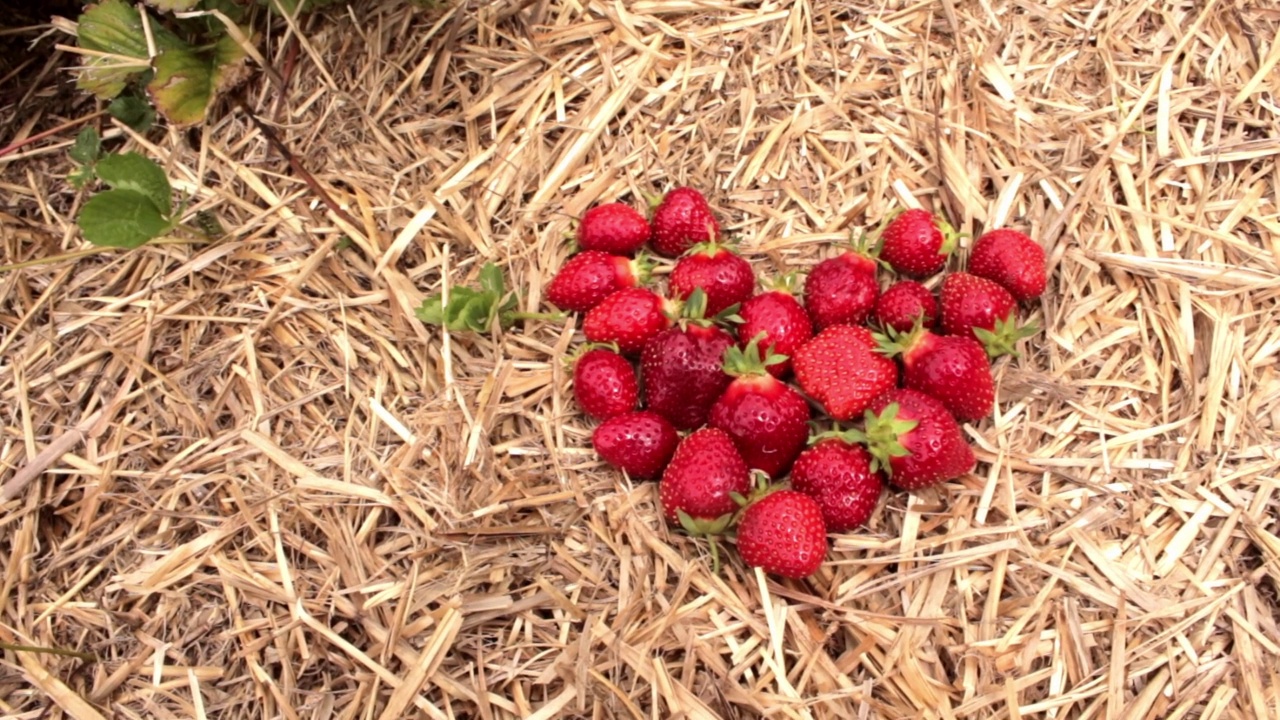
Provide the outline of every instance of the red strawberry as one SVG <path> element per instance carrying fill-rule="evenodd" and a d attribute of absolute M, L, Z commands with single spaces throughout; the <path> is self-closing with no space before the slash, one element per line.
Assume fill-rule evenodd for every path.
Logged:
<path fill-rule="evenodd" d="M 736 533 L 736 541 L 739 554 L 747 565 L 761 568 L 767 573 L 794 579 L 806 578 L 818 570 L 827 553 L 827 539 L 822 510 L 817 501 L 808 495 L 794 490 L 776 490 L 747 505 L 742 514 Z"/>
<path fill-rule="evenodd" d="M 814 444 L 800 454 L 792 468 L 790 477 L 792 488 L 815 498 L 822 510 L 824 521 L 829 532 L 843 532 L 861 526 L 869 520 L 881 494 L 884 483 L 883 474 L 870 469 L 871 456 L 862 445 L 846 441 L 838 434 L 819 435 Z"/>
<path fill-rule="evenodd" d="M 782 378 L 792 369 L 791 357 L 813 334 L 812 324 L 807 312 L 791 292 L 794 276 L 786 276 L 774 287 L 745 301 L 737 313 L 742 320 L 737 329 L 740 344 L 743 348 L 754 338 L 763 333 L 764 337 L 758 344 L 767 352 L 787 357 L 783 362 L 767 365 L 766 370 L 775 377 Z"/>
<path fill-rule="evenodd" d="M 925 327 L 932 327 L 938 314 L 936 302 L 931 292 L 920 283 L 909 280 L 901 280 L 890 287 L 877 299 L 874 311 L 876 322 L 882 327 L 891 327 L 900 332 L 910 331 L 919 319 Z"/>
<path fill-rule="evenodd" d="M 806 281 L 804 303 L 815 330 L 819 331 L 836 324 L 860 325 L 866 321 L 876 301 L 879 289 L 876 277 L 877 263 L 862 251 L 850 250 L 821 262 L 811 270 Z"/>
<path fill-rule="evenodd" d="M 822 331 L 799 349 L 793 359 L 796 379 L 802 389 L 822 406 L 832 418 L 838 421 L 845 421 L 862 414 L 871 400 L 896 385 L 898 377 L 897 364 L 876 352 L 877 344 L 870 331 L 861 326 L 835 325 Z"/>
<path fill-rule="evenodd" d="M 646 410 L 640 410 L 617 415 L 601 423 L 593 432 L 592 443 L 596 452 L 603 460 L 634 478 L 652 478 L 662 473 L 676 450 L 680 440 L 676 429 L 662 415 Z"/>
<path fill-rule="evenodd" d="M 639 355 L 647 341 L 671 325 L 672 321 L 667 312 L 667 303 L 660 295 L 646 288 L 626 288 L 612 293 L 587 313 L 583 323 L 583 332 L 589 341 L 602 344 L 615 343 L 622 354 L 630 356 Z"/>
<path fill-rule="evenodd" d="M 577 243 L 582 250 L 598 250 L 617 255 L 631 255 L 641 248 L 648 239 L 651 231 L 649 224 L 644 215 L 631 206 L 616 202 L 596 206 L 588 210 L 583 216 L 577 229 Z"/>
<path fill-rule="evenodd" d="M 673 258 L 682 254 L 696 244 L 718 240 L 720 236 L 720 226 L 704 196 L 697 190 L 687 187 L 680 187 L 667 192 L 654 211 L 650 222 L 652 247 L 660 255 Z"/>
<path fill-rule="evenodd" d="M 695 245 L 676 262 L 669 279 L 671 294 L 681 300 L 688 298 L 695 288 L 702 288 L 706 295 L 706 316 L 715 316 L 730 307 L 741 303 L 752 296 L 755 286 L 755 278 L 750 265 L 744 258 L 718 243 L 711 242 Z"/>
<path fill-rule="evenodd" d="M 994 402 L 994 383 L 992 378 L 990 362 L 982 346 L 974 338 L 966 336 L 938 335 L 918 326 L 909 333 L 899 334 L 889 329 L 886 335 L 875 335 L 882 353 L 888 356 L 901 354 L 903 362 L 903 383 L 905 387 L 926 393 L 939 400 L 954 417 L 962 421 L 976 421 L 991 413 Z"/>
<path fill-rule="evenodd" d="M 729 436 L 719 429 L 706 427 L 692 433 L 681 441 L 663 474 L 660 485 L 660 496 L 664 515 L 669 522 L 678 523 L 692 534 L 713 534 L 723 531 L 739 507 L 733 496 L 750 493 L 751 483 L 749 469 Z"/>
<path fill-rule="evenodd" d="M 804 447 L 808 437 L 809 406 L 804 397 L 794 389 L 771 375 L 765 369 L 768 363 L 782 360 L 776 354 L 762 360 L 757 344 L 759 336 L 749 342 L 745 351 L 735 346 L 725 353 L 724 371 L 735 378 L 711 408 L 708 424 L 726 432 L 731 436 L 750 468 L 762 471 L 775 479 L 783 475 Z"/>
<path fill-rule="evenodd" d="M 976 460 L 957 423 L 940 401 L 922 392 L 899 387 L 875 399 L 866 413 L 865 439 L 872 458 L 872 470 L 886 469 L 891 484 L 905 490 L 915 490 L 962 476 L 974 468 Z"/>
<path fill-rule="evenodd" d="M 1014 354 L 1017 341 L 1038 331 L 1034 326 L 1020 327 L 1016 326 L 1016 302 L 1013 296 L 996 282 L 964 272 L 956 272 L 946 276 L 941 289 L 942 328 L 945 334 L 972 337 L 981 342 L 989 355 L 994 358 L 1004 354 Z"/>
<path fill-rule="evenodd" d="M 649 269 L 646 263 L 596 250 L 589 250 L 577 254 L 569 258 L 552 280 L 547 289 L 547 300 L 562 310 L 577 312 L 587 312 L 609 295 L 618 290 L 640 285 L 648 279 Z"/>
<path fill-rule="evenodd" d="M 646 343 L 642 353 L 640 370 L 646 407 L 665 416 L 680 430 L 694 429 L 706 423 L 709 411 L 732 379 L 723 370 L 724 351 L 735 344 L 733 336 L 703 318 L 702 308 L 706 298 L 700 290 L 695 290 L 686 304 L 677 325 L 658 334 Z"/>
<path fill-rule="evenodd" d="M 1038 297 L 1044 292 L 1047 283 L 1045 251 L 1038 243 L 1025 234 L 1012 229 L 994 229 L 980 236 L 972 248 L 968 262 L 968 272 L 992 280 L 1002 285 L 1020 302 Z"/>
<path fill-rule="evenodd" d="M 942 270 L 956 243 L 956 235 L 944 222 L 942 230 L 931 213 L 921 209 L 909 209 L 893 217 L 880 235 L 878 257 L 901 275 L 918 278 L 930 276 Z"/>
<path fill-rule="evenodd" d="M 612 350 L 597 347 L 589 349 L 578 357 L 574 364 L 573 387 L 576 402 L 587 415 L 602 420 L 635 410 L 639 400 L 639 389 L 636 373 L 630 362 Z"/>

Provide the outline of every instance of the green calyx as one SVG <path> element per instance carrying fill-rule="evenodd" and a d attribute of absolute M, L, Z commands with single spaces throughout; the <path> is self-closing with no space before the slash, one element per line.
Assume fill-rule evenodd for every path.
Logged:
<path fill-rule="evenodd" d="M 562 356 L 562 361 L 566 367 L 571 368 L 585 355 L 595 350 L 601 349 L 610 351 L 616 354 L 622 354 L 616 343 L 610 342 L 606 343 L 598 342 L 594 343 L 585 343 L 576 347 L 570 352 Z"/>
<path fill-rule="evenodd" d="M 713 572 L 718 574 L 720 565 L 718 547 L 715 536 L 724 533 L 735 519 L 737 513 L 729 513 L 714 519 L 694 518 L 682 509 L 677 509 L 677 514 L 681 527 L 690 535 L 696 537 L 703 537 L 707 539 L 712 560 Z"/>
<path fill-rule="evenodd" d="M 1016 343 L 1024 338 L 1032 336 L 1039 332 L 1039 327 L 1033 323 L 1018 327 L 1016 323 L 1016 311 L 1012 311 L 1005 319 L 997 319 L 993 330 L 975 327 L 973 329 L 974 334 L 983 345 L 988 355 L 992 359 L 1005 355 L 1019 356 L 1016 350 Z"/>
<path fill-rule="evenodd" d="M 667 300 L 667 315 L 677 324 L 683 327 L 691 325 L 706 327 L 717 325 L 724 327 L 734 323 L 740 323 L 744 321 L 737 313 L 741 304 L 735 304 L 728 307 L 711 317 L 706 317 L 707 301 L 705 291 L 700 287 L 695 287 L 688 297 L 683 300 Z"/>
<path fill-rule="evenodd" d="M 912 329 L 904 332 L 900 332 L 887 325 L 882 328 L 883 332 L 873 332 L 872 334 L 877 343 L 876 352 L 887 357 L 892 358 L 904 355 L 917 344 L 927 331 L 923 326 L 923 317 L 918 317 Z"/>
<path fill-rule="evenodd" d="M 630 270 L 637 286 L 647 285 L 650 281 L 655 264 L 654 260 L 648 253 L 640 252 L 633 259 L 629 261 Z"/>
<path fill-rule="evenodd" d="M 762 284 L 764 290 L 780 292 L 794 296 L 798 295 L 800 284 L 800 277 L 797 272 L 791 271 L 778 277 L 764 280 Z"/>
<path fill-rule="evenodd" d="M 772 352 L 772 345 L 762 354 L 758 344 L 765 336 L 765 332 L 760 332 L 750 340 L 744 349 L 734 344 L 727 348 L 724 355 L 724 370 L 729 376 L 738 377 L 763 376 L 768 374 L 767 367 L 786 362 L 788 356 Z"/>
<path fill-rule="evenodd" d="M 892 472 L 890 463 L 893 457 L 905 457 L 911 454 L 902 444 L 900 438 L 918 426 L 918 421 L 898 419 L 899 405 L 891 402 L 879 415 L 870 410 L 866 411 L 864 421 L 865 431 L 851 430 L 846 432 L 845 436 L 848 440 L 863 443 L 872 457 L 871 468 L 873 472 L 882 471 L 891 476 Z"/>
<path fill-rule="evenodd" d="M 960 238 L 971 236 L 967 233 L 962 233 L 956 230 L 949 222 L 944 219 L 938 219 L 938 226 L 943 238 L 943 242 L 939 249 L 938 254 L 945 258 L 949 258 L 950 256 L 958 246 Z"/>

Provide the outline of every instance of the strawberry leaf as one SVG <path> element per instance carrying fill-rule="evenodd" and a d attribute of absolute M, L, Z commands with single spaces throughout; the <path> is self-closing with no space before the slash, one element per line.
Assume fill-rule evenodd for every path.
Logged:
<path fill-rule="evenodd" d="M 526 316 L 513 311 L 516 303 L 514 295 L 507 294 L 501 269 L 493 263 L 487 263 L 479 273 L 480 289 L 465 287 L 450 288 L 448 304 L 444 304 L 442 292 L 426 298 L 415 312 L 416 317 L 426 324 L 444 327 L 452 331 L 485 332 L 491 328 L 496 319 L 502 328 L 509 327 L 516 319 Z"/>
<path fill-rule="evenodd" d="M 72 160 L 83 165 L 92 165 L 101 157 L 101 139 L 96 129 L 92 127 L 86 127 L 79 133 L 73 146 L 68 153 Z"/>
<path fill-rule="evenodd" d="M 83 207 L 77 222 L 81 228 L 86 240 L 95 245 L 112 247 L 135 248 L 168 231 L 172 226 L 146 194 L 130 189 L 114 189 L 95 195 Z"/>
<path fill-rule="evenodd" d="M 77 20 L 77 40 L 80 47 L 100 54 L 87 59 L 77 81 L 77 86 L 104 99 L 112 98 L 121 93 L 129 81 L 147 70 L 149 53 L 141 16 L 137 9 L 123 0 L 106 0 L 90 7 Z"/>
<path fill-rule="evenodd" d="M 171 186 L 163 170 L 153 160 L 134 152 L 109 155 L 97 162 L 96 171 L 98 176 L 112 188 L 137 192 L 150 200 L 162 216 L 168 216 L 172 212 L 171 197 Z"/>

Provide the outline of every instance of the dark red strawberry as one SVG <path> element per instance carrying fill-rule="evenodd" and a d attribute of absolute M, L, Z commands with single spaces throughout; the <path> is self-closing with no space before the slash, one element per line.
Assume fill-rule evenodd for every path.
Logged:
<path fill-rule="evenodd" d="M 703 317 L 705 297 L 700 290 L 695 290 L 688 300 L 676 325 L 658 334 L 646 343 L 641 358 L 640 370 L 645 407 L 666 416 L 679 430 L 695 429 L 706 423 L 710 409 L 732 380 L 723 370 L 724 352 L 735 343 L 733 336 Z"/>
<path fill-rule="evenodd" d="M 994 387 L 990 362 L 984 349 L 974 338 L 966 336 L 937 335 L 920 326 L 908 333 L 899 334 L 889 329 L 885 335 L 875 335 L 881 353 L 890 357 L 901 354 L 903 365 L 903 385 L 930 395 L 940 401 L 955 418 L 962 421 L 976 421 L 991 413 L 994 403 Z"/>
<path fill-rule="evenodd" d="M 1034 326 L 1017 327 L 1016 300 L 999 283 L 964 272 L 956 272 L 946 276 L 941 289 L 942 328 L 945 334 L 971 337 L 982 343 L 989 356 L 993 358 L 1006 354 L 1014 354 L 1017 341 L 1038 331 Z"/>
<path fill-rule="evenodd" d="M 589 250 L 577 254 L 569 258 L 552 280 L 547 289 L 547 299 L 559 309 L 576 312 L 588 312 L 609 295 L 618 290 L 638 286 L 646 282 L 649 276 L 649 265 L 643 261 L 610 254 L 602 251 Z"/>
<path fill-rule="evenodd" d="M 976 459 L 959 426 L 940 401 L 922 392 L 906 388 L 897 388 L 877 398 L 868 409 L 865 424 L 865 441 L 872 458 L 872 470 L 886 470 L 891 484 L 905 490 L 915 490 L 962 476 L 974 468 Z"/>
<path fill-rule="evenodd" d="M 752 296 L 755 286 L 755 278 L 750 265 L 744 258 L 718 243 L 710 242 L 696 245 L 678 259 L 670 275 L 669 286 L 673 297 L 684 300 L 697 288 L 701 288 L 706 295 L 706 316 L 715 316 L 734 305 L 738 305 Z"/>
<path fill-rule="evenodd" d="M 574 363 L 573 390 L 577 404 L 588 416 L 603 420 L 635 410 L 639 399 L 639 387 L 635 370 L 630 362 L 612 350 L 602 347 L 591 347 L 581 354 Z"/>
<path fill-rule="evenodd" d="M 646 410 L 640 410 L 614 416 L 600 424 L 593 432 L 592 443 L 597 454 L 609 464 L 625 472 L 633 478 L 644 479 L 656 477 L 662 473 L 676 450 L 680 440 L 677 430 L 662 415 Z"/>
<path fill-rule="evenodd" d="M 930 212 L 920 209 L 908 209 L 893 217 L 880 235 L 878 257 L 900 274 L 908 277 L 923 278 L 935 274 L 943 269 L 956 244 L 956 234 L 944 223 L 940 224 Z"/>
<path fill-rule="evenodd" d="M 631 255 L 640 249 L 649 238 L 651 231 L 650 225 L 644 215 L 631 206 L 616 202 L 596 206 L 588 210 L 583 216 L 577 229 L 577 245 L 584 250 L 598 250 L 617 255 Z"/>
<path fill-rule="evenodd" d="M 633 357 L 640 354 L 647 341 L 672 325 L 672 321 L 669 315 L 667 302 L 658 294 L 646 288 L 627 288 L 612 293 L 587 313 L 583 323 L 583 333 L 589 341 L 604 344 L 614 343 L 622 354 Z"/>
<path fill-rule="evenodd" d="M 709 416 L 709 424 L 730 434 L 750 469 L 761 470 L 774 479 L 783 476 L 807 442 L 810 408 L 804 397 L 790 386 L 766 372 L 766 363 L 781 361 L 780 355 L 761 358 L 756 338 L 749 342 L 745 350 L 732 346 L 725 354 L 724 369 L 734 379 L 712 407 Z"/>
<path fill-rule="evenodd" d="M 918 320 L 926 327 L 932 327 L 938 315 L 937 304 L 931 292 L 919 282 L 904 280 L 896 283 L 883 292 L 877 300 L 874 312 L 875 321 L 882 327 L 891 327 L 900 332 L 910 331 Z"/>
<path fill-rule="evenodd" d="M 787 275 L 766 291 L 752 297 L 744 302 L 737 313 L 742 321 L 737 327 L 740 346 L 745 347 L 750 340 L 763 333 L 764 337 L 759 342 L 760 347 L 768 353 L 786 356 L 785 361 L 767 366 L 768 373 L 779 378 L 785 377 L 792 367 L 791 357 L 813 334 L 812 324 L 808 314 L 793 293 L 794 275 Z"/>
<path fill-rule="evenodd" d="M 748 468 L 729 435 L 716 428 L 705 427 L 690 434 L 681 441 L 662 476 L 660 494 L 664 515 L 670 523 L 679 524 L 692 534 L 715 534 L 723 531 L 739 506 L 732 495 L 744 496 L 751 491 L 751 482 Z"/>
<path fill-rule="evenodd" d="M 794 490 L 775 490 L 752 502 L 745 507 L 736 530 L 736 542 L 739 555 L 748 566 L 761 568 L 767 573 L 793 579 L 802 579 L 814 574 L 819 568 L 827 553 L 827 530 L 824 524 L 822 510 L 817 501 L 808 495 Z"/>
<path fill-rule="evenodd" d="M 651 220 L 651 243 L 654 251 L 663 256 L 671 258 L 678 257 L 696 244 L 718 240 L 720 236 L 720 226 L 704 196 L 697 190 L 687 187 L 680 187 L 667 192 L 654 210 Z"/>
<path fill-rule="evenodd" d="M 1037 242 L 1025 234 L 1013 229 L 1002 228 L 989 231 L 978 238 L 971 251 L 968 263 L 968 272 L 989 279 L 1003 286 L 1019 301 L 1034 299 L 1043 293 L 1047 285 L 1045 251 Z"/>
<path fill-rule="evenodd" d="M 871 470 L 871 456 L 863 446 L 846 440 L 836 433 L 828 433 L 815 437 L 815 443 L 800 454 L 791 470 L 790 481 L 793 489 L 812 496 L 821 507 L 825 524 L 829 532 L 843 532 L 859 527 L 868 521 L 879 500 L 884 484 L 883 473 Z"/>
<path fill-rule="evenodd" d="M 860 325 L 866 321 L 875 304 L 879 291 L 876 275 L 877 264 L 869 255 L 857 250 L 848 250 L 821 262 L 810 271 L 805 286 L 804 303 L 815 330 L 820 331 L 835 324 Z"/>
<path fill-rule="evenodd" d="M 823 407 L 832 418 L 838 421 L 846 421 L 862 414 L 871 400 L 897 384 L 898 372 L 896 363 L 876 352 L 877 344 L 870 331 L 860 326 L 834 325 L 819 333 L 799 349 L 793 359 L 796 379 L 802 389 Z"/>

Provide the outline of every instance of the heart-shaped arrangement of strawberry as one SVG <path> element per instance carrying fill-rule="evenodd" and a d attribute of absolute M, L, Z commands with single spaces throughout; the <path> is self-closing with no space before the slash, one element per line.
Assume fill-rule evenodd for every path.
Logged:
<path fill-rule="evenodd" d="M 573 388 L 579 410 L 600 421 L 591 439 L 602 460 L 637 479 L 658 479 L 663 516 L 690 534 L 707 537 L 718 563 L 715 537 L 729 536 L 745 564 L 782 577 L 802 579 L 818 571 L 827 553 L 827 533 L 852 531 L 870 520 L 886 487 L 914 491 L 971 473 L 977 461 L 959 426 L 991 415 L 995 399 L 992 363 L 1037 329 L 1019 324 L 1019 304 L 1038 298 L 1046 288 L 1045 250 L 1026 234 L 1009 228 L 992 229 L 974 241 L 966 270 L 944 273 L 959 236 L 945 223 L 926 210 L 910 209 L 889 217 L 873 247 L 864 242 L 841 247 L 809 271 L 801 300 L 794 272 L 777 279 L 757 278 L 750 264 L 721 236 L 721 225 L 702 193 L 682 186 L 659 198 L 648 216 L 618 201 L 593 207 L 581 219 L 575 232 L 579 249 L 552 278 L 546 299 L 560 310 L 583 313 L 582 330 L 589 343 L 574 354 Z M 665 288 L 649 284 L 654 258 L 642 252 L 646 245 L 669 267 Z"/>

